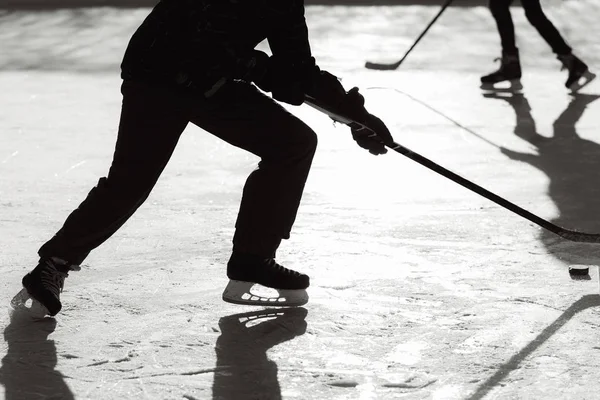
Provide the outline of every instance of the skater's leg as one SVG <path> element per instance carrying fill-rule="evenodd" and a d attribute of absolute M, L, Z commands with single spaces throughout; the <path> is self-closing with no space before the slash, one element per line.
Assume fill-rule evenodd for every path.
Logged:
<path fill-rule="evenodd" d="M 509 55 L 516 54 L 517 50 L 514 25 L 510 11 L 510 6 L 513 0 L 489 0 L 489 8 L 497 26 L 501 41 L 502 52 Z"/>
<path fill-rule="evenodd" d="M 539 0 L 522 0 L 522 4 L 527 18 L 549 45 L 563 65 L 564 69 L 568 69 L 569 73 L 565 86 L 575 92 L 579 90 L 588 84 L 595 78 L 595 75 L 588 70 L 588 66 L 583 61 L 573 54 L 571 48 L 553 24 L 544 13 Z"/>
<path fill-rule="evenodd" d="M 186 102 L 176 94 L 162 89 L 154 89 L 141 84 L 126 82 L 122 86 L 123 100 L 121 117 L 113 161 L 107 177 L 102 177 L 78 208 L 71 213 L 55 236 L 40 248 L 39 253 L 41 258 L 57 257 L 71 264 L 80 264 L 92 250 L 101 244 L 118 230 L 147 198 L 171 156 L 181 134 L 188 123 Z"/>
<path fill-rule="evenodd" d="M 281 240 L 289 238 L 291 229 L 295 219 L 317 144 L 316 134 L 304 123 L 267 96 L 259 92 L 254 86 L 240 82 L 232 82 L 223 88 L 215 97 L 212 107 L 199 109 L 191 121 L 207 131 L 236 146 L 251 152 L 261 158 L 257 168 L 250 175 L 245 184 L 234 237 L 234 248 L 239 251 L 272 258 Z"/>
<path fill-rule="evenodd" d="M 571 53 L 571 47 L 566 42 L 554 25 L 547 17 L 543 11 L 540 0 L 520 0 L 524 9 L 526 17 L 552 49 L 553 52 L 558 55 L 566 55 Z"/>
<path fill-rule="evenodd" d="M 71 213 L 62 227 L 53 238 L 39 249 L 40 260 L 37 266 L 22 279 L 24 289 L 10 302 L 14 309 L 26 308 L 36 316 L 55 315 L 61 310 L 60 294 L 69 271 L 78 270 L 78 266 L 92 250 L 109 238 L 129 218 L 148 196 L 170 157 L 181 133 L 188 122 L 185 101 L 177 95 L 161 89 L 153 89 L 144 85 L 125 82 L 122 87 L 123 99 L 121 118 L 113 162 L 107 178 L 101 178 L 98 184 L 76 210 Z M 30 296 L 34 300 L 31 307 L 25 307 L 26 301 Z"/>
<path fill-rule="evenodd" d="M 244 188 L 234 236 L 234 251 L 227 265 L 227 276 L 231 279 L 223 293 L 223 298 L 226 302 L 266 306 L 300 306 L 309 300 L 305 289 L 310 285 L 308 276 L 286 268 L 274 261 L 275 253 L 282 239 L 288 239 L 295 219 L 317 144 L 316 134 L 305 124 L 274 101 L 249 84 L 235 82 L 226 86 L 215 96 L 212 107 L 199 109 L 191 121 L 233 145 L 251 152 L 260 157 L 259 165 L 249 176 Z M 277 295 L 253 292 L 251 289 L 256 283 L 277 290 Z"/>
<path fill-rule="evenodd" d="M 501 41 L 502 52 L 500 68 L 496 71 L 481 77 L 481 88 L 485 90 L 500 91 L 518 91 L 523 88 L 520 81 L 521 75 L 521 71 L 518 48 L 516 47 L 514 27 L 509 7 L 513 0 L 489 0 L 489 8 L 496 22 Z M 500 88 L 495 86 L 501 82 L 509 82 L 511 86 Z"/>

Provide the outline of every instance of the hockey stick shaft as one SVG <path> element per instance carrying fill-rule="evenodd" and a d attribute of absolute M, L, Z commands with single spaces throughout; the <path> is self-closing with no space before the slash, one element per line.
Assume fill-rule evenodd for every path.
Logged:
<path fill-rule="evenodd" d="M 394 70 L 398 68 L 429 30 L 437 20 L 450 5 L 454 0 L 447 0 L 444 4 L 439 12 L 427 26 L 423 32 L 421 33 L 413 44 L 399 61 L 391 64 L 368 62 L 366 62 L 365 67 L 369 69 L 390 70 Z"/>
<path fill-rule="evenodd" d="M 447 169 L 419 154 L 395 142 L 393 142 L 386 147 L 399 153 L 433 171 L 474 192 L 526 219 L 549 231 L 570 241 L 586 243 L 600 243 L 600 234 L 585 233 L 566 229 L 556 225 L 524 209 L 478 185 Z M 306 103 L 312 107 L 328 115 L 334 120 L 346 124 L 360 124 L 350 118 L 326 109 L 326 108 L 313 98 L 307 97 Z M 363 127 L 369 129 L 367 125 Z"/>
<path fill-rule="evenodd" d="M 394 142 L 389 148 L 403 155 L 435 172 L 472 191 L 490 200 L 545 229 L 566 239 L 577 242 L 600 243 L 600 234 L 592 234 L 568 230 L 558 226 L 528 211 L 505 199 L 474 183 L 453 172 L 414 152 L 409 149 Z"/>

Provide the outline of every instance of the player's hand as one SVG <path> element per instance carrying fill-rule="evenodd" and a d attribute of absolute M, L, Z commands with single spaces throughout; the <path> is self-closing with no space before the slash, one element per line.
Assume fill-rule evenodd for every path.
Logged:
<path fill-rule="evenodd" d="M 388 129 L 381 119 L 371 114 L 367 114 L 362 123 L 369 127 L 367 128 L 357 124 L 351 125 L 351 129 L 352 137 L 360 147 L 367 150 L 374 155 L 387 154 L 386 144 L 390 146 L 393 144 L 393 139 Z"/>
<path fill-rule="evenodd" d="M 354 86 L 346 95 L 346 99 L 345 104 L 349 111 L 350 115 L 355 115 L 357 121 L 361 124 L 352 124 L 350 125 L 353 138 L 361 148 L 368 150 L 371 154 L 378 155 L 387 153 L 386 145 L 393 145 L 393 140 L 392 135 L 383 121 L 377 117 L 369 113 L 364 106 L 364 98 L 359 92 L 358 88 Z"/>

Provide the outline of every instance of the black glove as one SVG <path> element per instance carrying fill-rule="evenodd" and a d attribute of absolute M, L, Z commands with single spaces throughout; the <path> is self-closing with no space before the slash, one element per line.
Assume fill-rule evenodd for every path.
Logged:
<path fill-rule="evenodd" d="M 351 123 L 349 124 L 353 138 L 361 148 L 368 150 L 371 154 L 378 155 L 387 153 L 386 145 L 393 145 L 393 137 L 385 124 L 382 120 L 368 112 L 364 106 L 364 98 L 359 92 L 359 88 L 355 87 L 346 93 L 343 107 L 346 111 L 346 115 L 351 116 L 358 123 Z"/>
<path fill-rule="evenodd" d="M 342 122 L 350 126 L 352 135 L 357 144 L 375 155 L 387 153 L 386 145 L 393 146 L 394 142 L 388 129 L 381 119 L 369 113 L 364 106 L 365 100 L 356 86 L 347 93 L 337 77 L 326 71 L 319 71 L 306 94 L 312 99 L 312 103 L 326 112 L 335 121 Z M 338 116 L 338 120 L 334 115 Z"/>
<path fill-rule="evenodd" d="M 269 55 L 264 52 L 257 50 L 252 50 L 250 54 L 245 57 L 237 59 L 234 72 L 231 74 L 235 77 L 248 82 L 255 82 L 263 80 L 268 71 L 270 60 Z"/>
<path fill-rule="evenodd" d="M 274 99 L 293 105 L 299 105 L 303 104 L 306 92 L 313 79 L 314 75 L 318 73 L 319 69 L 316 65 L 313 58 L 298 62 L 291 62 L 275 56 L 271 56 L 265 64 L 264 73 L 252 80 L 261 90 L 271 93 Z"/>
<path fill-rule="evenodd" d="M 350 125 L 353 138 L 361 148 L 368 150 L 371 154 L 378 155 L 387 153 L 386 145 L 393 145 L 393 139 L 388 129 L 381 119 L 371 114 L 368 114 L 363 121 L 364 125 L 368 126 L 368 129 L 358 124 L 352 124 Z"/>

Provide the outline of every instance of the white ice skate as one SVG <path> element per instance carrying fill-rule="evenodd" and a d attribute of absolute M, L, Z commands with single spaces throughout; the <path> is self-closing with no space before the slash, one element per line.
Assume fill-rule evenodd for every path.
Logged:
<path fill-rule="evenodd" d="M 17 314 L 20 316 L 28 316 L 34 319 L 43 319 L 46 315 L 50 315 L 48 309 L 39 302 L 31 297 L 27 290 L 24 287 L 18 294 L 14 296 L 10 303 L 10 314 Z"/>
<path fill-rule="evenodd" d="M 60 294 L 63 290 L 65 278 L 68 277 L 69 272 L 82 270 L 80 265 L 71 265 L 61 259 L 53 256 L 52 258 L 40 259 L 37 266 L 30 272 L 23 277 L 22 281 L 23 289 L 10 301 L 11 312 L 24 313 L 28 314 L 34 318 L 43 318 L 47 315 L 54 316 L 61 310 Z"/>
<path fill-rule="evenodd" d="M 501 64 L 499 69 L 487 75 L 481 77 L 481 84 L 480 88 L 483 90 L 497 92 L 517 92 L 522 90 L 523 86 L 521 82 L 522 73 L 518 51 L 515 51 L 509 54 L 503 52 L 502 57 L 496 59 L 495 61 L 500 61 Z"/>
<path fill-rule="evenodd" d="M 561 70 L 568 70 L 568 77 L 565 86 L 573 93 L 577 92 L 596 78 L 596 75 L 590 71 L 587 64 L 583 62 L 580 58 L 571 53 L 571 54 L 558 55 L 557 57 L 562 64 L 563 64 Z"/>
<path fill-rule="evenodd" d="M 590 83 L 596 78 L 596 74 L 593 73 L 588 70 L 585 73 L 569 86 L 569 88 L 573 93 L 577 92 Z"/>
<path fill-rule="evenodd" d="M 236 304 L 260 306 L 285 307 L 295 307 L 303 305 L 307 303 L 309 298 L 305 289 L 292 290 L 276 289 L 265 287 L 255 283 L 236 280 L 230 280 L 222 295 L 223 300 L 230 303 Z"/>
<path fill-rule="evenodd" d="M 483 90 L 493 92 L 500 92 L 515 93 L 519 92 L 523 90 L 523 86 L 520 79 L 514 79 L 510 80 L 507 80 L 495 82 L 486 82 L 481 84 L 480 88 Z"/>

